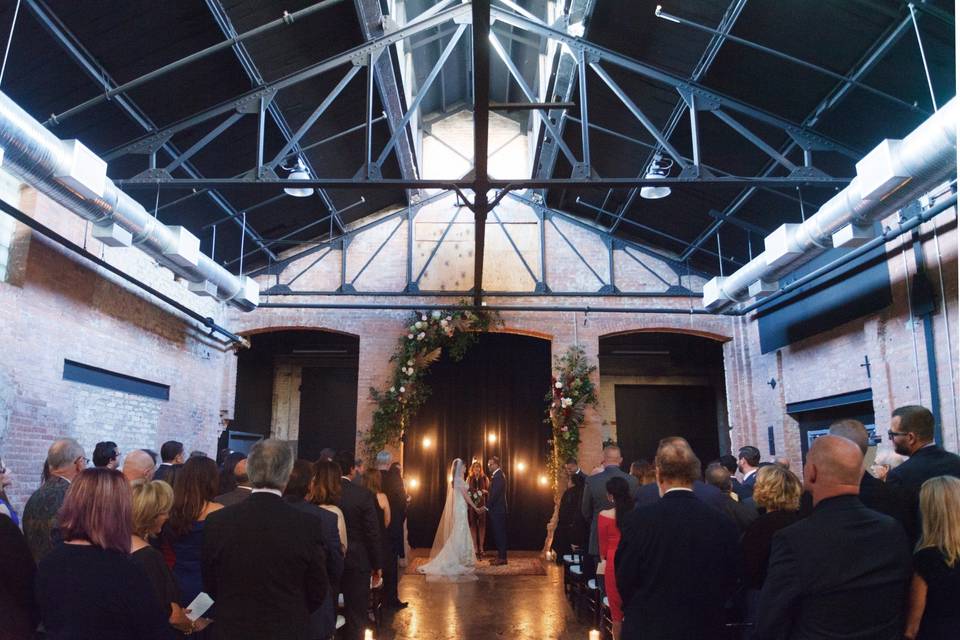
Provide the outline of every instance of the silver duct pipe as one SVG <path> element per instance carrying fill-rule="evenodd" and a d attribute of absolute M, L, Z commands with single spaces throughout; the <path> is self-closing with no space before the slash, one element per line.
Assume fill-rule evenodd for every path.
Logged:
<path fill-rule="evenodd" d="M 76 140 L 62 141 L 35 120 L 6 95 L 0 92 L 0 148 L 3 168 L 16 177 L 74 213 L 94 224 L 94 236 L 110 246 L 137 246 L 179 276 L 190 282 L 190 290 L 198 294 L 211 296 L 249 312 L 258 306 L 259 286 L 252 278 L 232 274 L 199 251 L 199 239 L 184 228 L 164 225 L 146 211 L 142 205 L 116 187 L 106 175 L 106 163 Z"/>
<path fill-rule="evenodd" d="M 818 211 L 801 224 L 784 224 L 766 238 L 764 251 L 728 277 L 715 277 L 704 286 L 703 305 L 707 310 L 718 313 L 728 310 L 737 303 L 776 292 L 779 278 L 833 247 L 850 247 L 864 244 L 874 237 L 873 223 L 908 204 L 955 174 L 957 165 L 957 125 L 960 120 L 960 104 L 955 97 L 901 141 L 886 139 L 857 164 L 857 175 L 849 185 L 820 207 Z"/>

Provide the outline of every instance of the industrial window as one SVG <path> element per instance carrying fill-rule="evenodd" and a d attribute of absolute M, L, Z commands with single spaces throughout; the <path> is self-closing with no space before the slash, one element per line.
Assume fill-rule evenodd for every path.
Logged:
<path fill-rule="evenodd" d="M 63 379 L 131 394 L 168 401 L 170 386 L 114 372 L 65 359 L 64 364 Z"/>

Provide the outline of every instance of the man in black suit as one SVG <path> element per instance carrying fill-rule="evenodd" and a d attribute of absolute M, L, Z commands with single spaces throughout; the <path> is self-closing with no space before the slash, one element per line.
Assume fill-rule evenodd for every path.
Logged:
<path fill-rule="evenodd" d="M 202 551 L 202 575 L 204 590 L 216 601 L 216 622 L 211 628 L 215 639 L 260 638 L 310 640 L 310 614 L 320 607 L 329 588 L 321 520 L 290 507 L 281 497 L 294 463 L 294 457 L 288 443 L 268 438 L 253 445 L 248 460 L 248 471 L 253 487 L 251 495 L 243 502 L 210 514 L 205 522 Z"/>
<path fill-rule="evenodd" d="M 488 522 L 496 544 L 498 552 L 498 558 L 491 561 L 491 565 L 507 565 L 507 533 L 506 520 L 508 511 L 506 495 L 506 480 L 500 465 L 500 460 L 496 455 L 488 459 L 488 469 L 491 475 L 490 487 L 486 504 L 486 509 L 488 513 Z"/>
<path fill-rule="evenodd" d="M 620 448 L 611 444 L 603 449 L 602 460 L 603 471 L 594 475 L 587 477 L 581 504 L 581 514 L 590 524 L 587 562 L 584 563 L 584 573 L 589 577 L 596 575 L 596 569 L 599 559 L 599 547 L 597 535 L 598 525 L 598 518 L 600 511 L 612 508 L 613 504 L 607 498 L 606 482 L 614 477 L 620 477 L 626 480 L 631 496 L 637 496 L 639 484 L 637 478 L 621 471 L 622 456 Z"/>
<path fill-rule="evenodd" d="M 161 463 L 154 475 L 154 479 L 158 480 L 162 480 L 169 483 L 168 477 L 175 466 L 181 466 L 184 462 L 184 445 L 180 442 L 171 440 L 163 443 L 160 450 Z"/>
<path fill-rule="evenodd" d="M 893 443 L 896 453 L 910 458 L 888 473 L 886 479 L 886 483 L 901 493 L 909 520 L 909 530 L 912 540 L 916 540 L 920 535 L 919 514 L 919 494 L 922 484 L 928 479 L 943 475 L 952 476 L 960 478 L 960 457 L 943 449 L 934 443 L 934 419 L 932 413 L 922 406 L 910 405 L 895 409 L 892 415 L 891 425 L 888 436 Z"/>
<path fill-rule="evenodd" d="M 751 493 L 749 489 L 745 489 L 740 481 L 735 475 L 738 469 L 737 460 L 735 457 L 729 454 L 721 455 L 718 461 L 720 465 L 727 470 L 731 481 L 732 490 L 741 500 L 750 497 Z"/>
<path fill-rule="evenodd" d="M 905 532 L 894 519 L 865 507 L 858 497 L 862 475 L 863 456 L 855 443 L 839 436 L 827 435 L 815 440 L 808 454 L 804 472 L 804 487 L 813 496 L 814 510 L 810 516 L 777 532 L 773 538 L 767 576 L 761 593 L 755 637 L 759 640 L 772 639 L 843 638 L 850 640 L 899 640 L 903 634 L 905 597 L 912 572 L 912 560 Z"/>
<path fill-rule="evenodd" d="M 362 638 L 364 629 L 368 624 L 368 616 L 371 576 L 376 583 L 382 575 L 381 546 L 375 494 L 355 483 L 356 470 L 354 452 L 339 452 L 335 458 L 343 475 L 341 481 L 342 492 L 339 506 L 344 515 L 348 541 L 341 587 L 344 598 L 346 623 L 344 630 L 344 640 L 358 640 Z"/>
<path fill-rule="evenodd" d="M 718 489 L 722 498 L 721 509 L 737 526 L 742 535 L 751 523 L 760 516 L 756 509 L 744 504 L 735 498 L 732 489 L 731 480 L 728 470 L 719 463 L 709 464 L 704 475 L 707 484 Z"/>
<path fill-rule="evenodd" d="M 236 463 L 233 472 L 237 485 L 233 490 L 215 497 L 213 501 L 228 507 L 243 501 L 249 497 L 253 488 L 250 483 L 247 471 L 247 459 L 242 459 Z"/>
<path fill-rule="evenodd" d="M 700 475 L 700 462 L 686 442 L 678 438 L 670 438 L 660 442 L 655 461 L 657 485 L 663 498 L 651 505 L 631 511 L 626 517 L 615 561 L 616 584 L 622 599 L 624 616 L 622 640 L 698 640 L 721 636 L 724 619 L 724 605 L 737 580 L 741 563 L 737 527 L 727 516 L 696 498 L 693 493 L 693 483 Z"/>
<path fill-rule="evenodd" d="M 751 497 L 756 480 L 756 473 L 760 466 L 760 450 L 753 446 L 744 446 L 739 449 L 737 461 L 737 466 L 743 476 L 740 492 L 741 499 Z"/>
<path fill-rule="evenodd" d="M 565 462 L 564 467 L 566 473 L 572 480 L 574 476 L 580 476 L 585 482 L 587 477 L 580 467 L 577 459 L 573 457 L 568 457 Z"/>
<path fill-rule="evenodd" d="M 389 502 L 391 518 L 387 531 L 387 540 L 381 540 L 384 584 L 383 603 L 384 607 L 400 609 L 407 607 L 408 603 L 400 601 L 398 594 L 399 573 L 398 560 L 403 543 L 403 527 L 406 516 L 407 496 L 399 470 L 391 473 L 392 454 L 384 449 L 376 455 L 376 464 L 381 476 L 381 487 Z"/>
<path fill-rule="evenodd" d="M 904 527 L 905 532 L 909 533 L 912 519 L 908 515 L 900 493 L 891 487 L 864 470 L 861 478 L 859 496 L 862 503 L 869 508 L 892 517 Z M 846 419 L 834 423 L 830 426 L 829 433 L 853 441 L 859 448 L 864 457 L 869 447 L 869 435 L 862 422 L 852 419 Z"/>

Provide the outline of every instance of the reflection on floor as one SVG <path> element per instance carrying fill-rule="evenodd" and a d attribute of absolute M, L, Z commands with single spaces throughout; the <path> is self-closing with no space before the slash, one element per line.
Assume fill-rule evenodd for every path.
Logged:
<path fill-rule="evenodd" d="M 500 638 L 512 640 L 586 640 L 590 627 L 577 621 L 563 593 L 561 568 L 547 562 L 547 576 L 481 576 L 478 581 L 452 584 L 448 583 L 428 582 L 421 576 L 403 575 L 400 584 L 400 598 L 409 602 L 409 607 L 396 613 L 388 613 L 384 616 L 383 627 L 375 637 L 379 640 L 484 640 Z"/>

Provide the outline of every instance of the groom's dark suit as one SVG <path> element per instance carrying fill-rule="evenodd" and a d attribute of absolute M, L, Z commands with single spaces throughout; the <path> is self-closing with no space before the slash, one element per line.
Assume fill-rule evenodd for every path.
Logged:
<path fill-rule="evenodd" d="M 498 552 L 498 558 L 504 562 L 507 558 L 507 539 L 506 518 L 507 514 L 506 487 L 505 475 L 500 468 L 492 473 L 487 503 L 489 525 L 494 537 Z"/>

